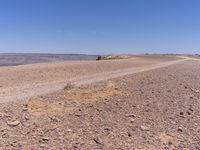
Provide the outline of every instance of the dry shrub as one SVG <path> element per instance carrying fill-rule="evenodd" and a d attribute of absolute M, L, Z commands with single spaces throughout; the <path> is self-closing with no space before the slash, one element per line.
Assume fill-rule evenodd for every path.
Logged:
<path fill-rule="evenodd" d="M 65 85 L 64 90 L 69 90 L 75 87 L 73 85 L 71 82 L 68 82 L 66 86 Z"/>

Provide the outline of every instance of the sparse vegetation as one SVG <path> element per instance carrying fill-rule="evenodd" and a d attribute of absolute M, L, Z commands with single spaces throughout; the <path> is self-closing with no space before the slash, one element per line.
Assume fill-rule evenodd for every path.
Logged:
<path fill-rule="evenodd" d="M 195 149 L 199 144 L 198 133 L 200 121 L 198 119 L 200 115 L 199 109 L 200 101 L 197 100 L 200 92 L 200 80 L 198 80 L 200 72 L 199 62 L 196 58 L 184 56 L 181 61 L 179 57 L 172 57 L 168 55 L 149 54 L 148 56 L 144 55 L 130 55 L 131 59 L 127 60 L 123 59 L 100 61 L 76 61 L 57 62 L 11 67 L 0 67 L 1 76 L 0 93 L 0 114 L 3 118 L 0 122 L 1 131 L 3 136 L 0 141 L 1 149 L 27 149 L 27 144 L 33 149 L 49 149 L 53 148 L 58 149 L 81 149 L 114 148 L 133 149 L 133 146 L 142 145 L 146 146 L 146 138 L 151 140 L 147 147 L 140 147 L 140 149 L 175 149 L 183 146 L 189 149 Z M 102 130 L 106 132 L 98 132 Z"/>
<path fill-rule="evenodd" d="M 120 59 L 125 59 L 133 57 L 130 55 L 105 55 L 103 56 L 97 56 L 99 57 L 95 60 L 107 60 Z"/>
<path fill-rule="evenodd" d="M 65 85 L 64 90 L 69 90 L 75 87 L 73 85 L 71 82 L 68 82 L 66 86 Z"/>

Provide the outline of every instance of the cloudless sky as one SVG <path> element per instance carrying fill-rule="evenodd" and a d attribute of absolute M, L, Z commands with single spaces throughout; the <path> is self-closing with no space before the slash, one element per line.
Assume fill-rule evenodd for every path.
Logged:
<path fill-rule="evenodd" d="M 0 0 L 0 53 L 15 52 L 60 53 L 84 53 L 91 54 L 114 53 L 196 53 L 200 53 L 200 0 Z"/>

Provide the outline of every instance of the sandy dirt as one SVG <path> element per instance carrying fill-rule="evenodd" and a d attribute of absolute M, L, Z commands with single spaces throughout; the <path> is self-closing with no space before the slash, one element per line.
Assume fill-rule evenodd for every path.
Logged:
<path fill-rule="evenodd" d="M 77 149 L 86 150 L 90 149 L 121 150 L 169 150 L 196 150 L 200 149 L 200 127 L 200 110 L 200 81 L 199 79 L 200 61 L 184 58 L 180 59 L 158 58 L 138 58 L 130 60 L 122 60 L 114 62 L 99 62 L 98 66 L 95 71 L 91 69 L 94 74 L 87 74 L 82 79 L 78 77 L 74 79 L 74 85 L 78 81 L 77 85 L 66 90 L 50 91 L 50 93 L 39 96 L 29 97 L 28 99 L 5 102 L 0 106 L 0 139 L 0 148 L 5 149 L 66 149 L 72 150 Z M 19 81 L 11 81 L 11 84 L 22 87 L 28 83 L 33 83 L 26 80 L 20 84 Z M 39 66 L 31 65 L 19 66 L 15 69 L 23 69 L 35 66 L 35 68 L 48 64 L 40 64 Z M 14 78 L 11 74 L 9 77 L 9 71 L 6 67 L 1 69 L 7 70 L 7 77 Z M 40 83 L 46 84 L 46 80 L 38 78 Z M 56 75 L 56 83 L 63 77 L 58 75 L 58 79 Z M 2 88 L 10 88 L 12 87 L 6 86 L 6 80 Z M 47 78 L 51 80 L 51 75 Z M 31 78 L 35 75 L 30 74 Z M 98 77 L 103 74 L 102 78 Z"/>
<path fill-rule="evenodd" d="M 130 59 L 119 60 L 105 61 L 83 61 L 69 62 L 71 61 L 62 62 L 44 63 L 40 64 L 26 65 L 10 67 L 4 67 L 0 68 L 0 102 L 5 102 L 18 100 L 46 94 L 54 92 L 63 89 L 69 82 L 74 85 L 79 86 L 83 84 L 87 84 L 115 78 L 126 75 L 158 68 L 170 65 L 181 62 L 186 60 L 186 58 L 177 60 L 170 60 L 173 58 L 166 58 L 160 59 L 158 56 L 155 60 L 150 57 L 149 59 L 138 57 Z"/>

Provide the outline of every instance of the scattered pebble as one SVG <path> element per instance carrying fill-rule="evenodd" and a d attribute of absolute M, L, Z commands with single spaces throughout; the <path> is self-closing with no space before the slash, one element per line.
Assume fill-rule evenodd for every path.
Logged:
<path fill-rule="evenodd" d="M 100 145 L 104 144 L 103 140 L 99 137 L 97 137 L 92 140 L 94 140 L 96 144 L 100 144 Z"/>
<path fill-rule="evenodd" d="M 130 132 L 128 132 L 128 136 L 131 137 L 132 136 Z"/>
<path fill-rule="evenodd" d="M 130 118 L 130 122 L 133 123 L 134 123 L 135 120 L 132 118 Z"/>
<path fill-rule="evenodd" d="M 191 112 L 187 111 L 186 113 L 189 115 L 191 115 Z"/>
<path fill-rule="evenodd" d="M 127 114 L 124 116 L 129 117 L 133 117 L 134 119 L 135 115 L 136 114 Z"/>
<path fill-rule="evenodd" d="M 43 137 L 42 140 L 45 141 L 49 141 L 49 138 L 47 137 Z"/>
<path fill-rule="evenodd" d="M 181 127 L 179 127 L 178 130 L 179 132 L 183 132 L 183 128 Z"/>
<path fill-rule="evenodd" d="M 28 108 L 27 107 L 23 107 L 22 110 L 24 111 L 28 111 Z"/>
<path fill-rule="evenodd" d="M 144 126 L 140 126 L 141 130 L 144 131 L 148 131 L 150 129 L 148 127 Z"/>
<path fill-rule="evenodd" d="M 192 108 L 188 108 L 190 109 L 188 110 L 193 112 L 193 109 Z"/>
<path fill-rule="evenodd" d="M 18 126 L 20 123 L 21 122 L 17 120 L 12 122 L 7 122 L 8 125 L 14 127 L 14 126 Z"/>
<path fill-rule="evenodd" d="M 29 120 L 29 117 L 26 115 L 23 117 L 27 120 Z"/>
<path fill-rule="evenodd" d="M 44 148 L 45 146 L 45 144 L 41 144 L 40 147 L 40 148 Z"/>
<path fill-rule="evenodd" d="M 180 112 L 180 115 L 184 115 L 184 113 L 182 112 Z"/>

